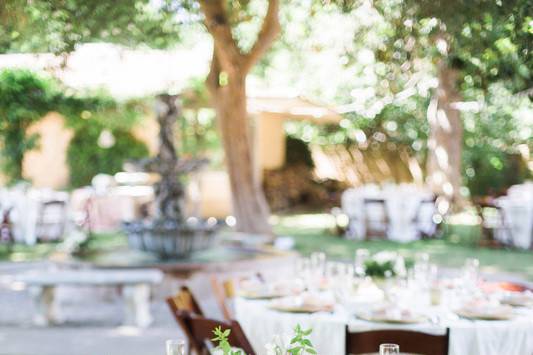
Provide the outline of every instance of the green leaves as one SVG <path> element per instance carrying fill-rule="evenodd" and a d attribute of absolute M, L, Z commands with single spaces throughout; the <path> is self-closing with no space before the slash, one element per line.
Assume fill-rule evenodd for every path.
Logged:
<path fill-rule="evenodd" d="M 234 351 L 231 346 L 228 340 L 231 330 L 229 329 L 224 330 L 219 326 L 212 330 L 215 336 L 212 340 L 213 342 L 218 343 L 216 349 L 223 351 L 223 355 L 244 355 L 241 350 Z"/>
<path fill-rule="evenodd" d="M 26 131 L 30 125 L 52 110 L 57 101 L 58 91 L 51 80 L 37 75 L 27 70 L 15 70 L 5 70 L 0 73 L 0 132 L 2 167 L 5 174 L 12 183 L 22 178 L 22 163 L 25 153 L 35 147 L 38 140 L 38 135 L 28 135 Z"/>
<path fill-rule="evenodd" d="M 295 334 L 293 338 L 292 338 L 290 342 L 291 346 L 287 351 L 290 355 L 317 354 L 312 343 L 307 337 L 312 333 L 312 329 L 303 330 L 299 323 L 294 330 Z"/>
<path fill-rule="evenodd" d="M 66 119 L 66 125 L 75 131 L 67 152 L 72 185 L 79 186 L 89 183 L 93 176 L 98 173 L 115 173 L 121 169 L 125 160 L 131 158 L 140 158 L 149 155 L 146 146 L 134 138 L 129 131 L 138 118 L 143 106 L 137 101 L 119 103 L 102 93 L 83 96 L 70 94 L 55 81 L 27 70 L 13 69 L 0 72 L 0 151 L 3 171 L 11 183 L 22 179 L 22 164 L 25 153 L 37 147 L 39 137 L 35 134 L 28 134 L 28 128 L 51 111 L 60 112 Z M 112 149 L 102 149 L 96 144 L 98 137 L 104 129 L 111 131 L 116 141 Z"/>
<path fill-rule="evenodd" d="M 312 333 L 312 329 L 304 330 L 298 323 L 294 330 L 294 335 L 290 342 L 290 347 L 287 349 L 276 348 L 276 354 L 285 355 L 302 355 L 307 354 L 316 355 L 317 353 L 312 343 L 307 337 Z M 211 340 L 219 345 L 215 348 L 222 351 L 224 355 L 244 355 L 241 350 L 233 351 L 231 346 L 228 340 L 230 333 L 229 329 L 224 330 L 219 326 L 213 330 L 215 337 Z"/>
<path fill-rule="evenodd" d="M 157 48 L 167 47 L 179 40 L 181 21 L 179 13 L 183 16 L 183 8 L 187 2 L 183 1 L 177 2 L 169 0 L 156 1 L 144 0 L 116 0 L 112 1 L 90 0 L 56 0 L 40 1 L 6 0 L 6 15 L 2 17 L 2 11 L 0 17 L 4 26 L 0 26 L 0 35 L 5 27 L 9 37 L 17 34 L 15 40 L 4 42 L 0 41 L 0 52 L 11 51 L 51 51 L 57 53 L 63 53 L 72 51 L 76 44 L 102 40 L 108 42 L 122 44 L 130 46 L 142 43 Z M 10 21 L 11 16 L 15 16 L 19 21 Z"/>

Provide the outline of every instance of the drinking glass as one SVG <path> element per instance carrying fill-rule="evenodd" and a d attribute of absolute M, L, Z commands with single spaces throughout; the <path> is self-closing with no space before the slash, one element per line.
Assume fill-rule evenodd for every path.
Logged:
<path fill-rule="evenodd" d="M 178 340 L 167 340 L 166 343 L 166 354 L 169 355 L 184 355 L 186 354 L 185 349 L 185 341 L 180 339 Z"/>
<path fill-rule="evenodd" d="M 298 258 L 296 261 L 295 267 L 295 271 L 296 277 L 305 278 L 307 275 L 311 270 L 311 263 L 310 259 L 306 258 Z"/>
<path fill-rule="evenodd" d="M 313 269 L 314 273 L 318 276 L 323 276 L 325 271 L 326 258 L 326 254 L 322 252 L 313 252 L 310 256 L 311 262 Z"/>
<path fill-rule="evenodd" d="M 385 355 L 396 354 L 400 354 L 399 345 L 395 344 L 381 344 L 379 350 L 380 355 Z"/>
<path fill-rule="evenodd" d="M 368 249 L 357 249 L 355 253 L 355 265 L 354 263 L 355 270 L 355 274 L 358 276 L 364 276 L 365 274 L 365 264 L 368 259 L 369 259 L 370 255 L 370 253 Z"/>
<path fill-rule="evenodd" d="M 417 263 L 424 264 L 428 264 L 430 259 L 430 255 L 428 253 L 424 252 L 417 252 L 415 256 L 415 262 Z"/>
<path fill-rule="evenodd" d="M 463 277 L 467 283 L 476 284 L 478 280 L 479 274 L 479 260 L 475 258 L 467 258 L 464 265 L 463 272 Z"/>

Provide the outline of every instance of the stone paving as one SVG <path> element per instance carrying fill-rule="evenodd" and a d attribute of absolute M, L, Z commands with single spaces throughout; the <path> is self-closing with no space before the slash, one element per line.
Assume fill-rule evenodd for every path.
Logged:
<path fill-rule="evenodd" d="M 146 329 L 120 326 L 123 315 L 123 305 L 121 296 L 116 288 L 106 288 L 58 287 L 57 292 L 57 300 L 60 305 L 60 316 L 65 322 L 61 325 L 42 328 L 32 325 L 32 317 L 34 306 L 27 290 L 12 290 L 8 284 L 0 284 L 0 355 L 152 355 L 165 353 L 164 344 L 166 339 L 184 337 L 168 310 L 164 298 L 177 290 L 182 280 L 166 277 L 163 283 L 154 289 L 152 308 L 154 319 L 153 325 Z M 200 304 L 213 315 L 219 312 L 215 304 L 206 297 L 209 293 L 205 275 L 198 275 L 187 281 L 200 298 Z M 44 268 L 46 264 L 35 263 L 26 265 L 0 264 L 0 276 L 28 270 L 34 268 Z"/>

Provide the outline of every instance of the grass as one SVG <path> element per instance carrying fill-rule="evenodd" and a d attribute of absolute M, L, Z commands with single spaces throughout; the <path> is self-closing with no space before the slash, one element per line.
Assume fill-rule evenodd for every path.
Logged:
<path fill-rule="evenodd" d="M 312 215 L 297 215 L 280 217 L 277 221 L 275 229 L 278 235 L 291 235 L 295 241 L 295 249 L 305 255 L 318 250 L 325 252 L 329 257 L 338 259 L 353 260 L 356 248 L 367 248 L 372 253 L 384 250 L 398 251 L 407 256 L 423 251 L 430 254 L 431 260 L 440 266 L 453 268 L 462 267 L 466 258 L 473 257 L 479 259 L 484 272 L 497 272 L 514 273 L 520 276 L 533 281 L 533 252 L 520 250 L 494 249 L 478 247 L 479 231 L 477 226 L 465 225 L 448 225 L 445 229 L 443 237 L 439 239 L 429 240 L 421 240 L 408 243 L 400 243 L 384 240 L 362 241 L 347 240 L 334 233 L 334 222 L 330 216 L 322 214 L 314 214 Z"/>
<path fill-rule="evenodd" d="M 25 262 L 31 261 L 35 261 L 45 259 L 50 256 L 53 252 L 57 250 L 58 243 L 52 242 L 48 243 L 43 243 L 37 244 L 32 246 L 23 244 L 16 244 L 10 247 L 4 245 L 0 245 L 0 261 Z"/>
<path fill-rule="evenodd" d="M 407 243 L 400 243 L 383 240 L 363 241 L 346 240 L 334 232 L 334 221 L 330 215 L 324 214 L 299 214 L 294 215 L 274 217 L 275 232 L 279 235 L 287 235 L 294 238 L 296 250 L 305 255 L 317 250 L 324 251 L 329 257 L 338 259 L 351 260 L 357 248 L 368 248 L 372 253 L 384 250 L 390 250 L 399 251 L 406 255 L 412 255 L 421 251 L 429 253 L 432 260 L 440 266 L 455 268 L 462 266 L 466 258 L 474 257 L 479 259 L 483 270 L 489 272 L 503 272 L 514 273 L 533 282 L 533 252 L 529 251 L 482 248 L 478 247 L 479 231 L 476 225 L 453 224 L 446 226 L 442 239 L 430 240 L 423 240 Z M 4 245 L 0 245 L 0 261 L 11 261 L 15 262 L 40 260 L 48 258 L 61 246 L 57 243 L 46 243 L 33 246 L 15 245 L 10 251 Z M 124 235 L 119 233 L 99 234 L 90 239 L 85 247 L 85 251 L 90 254 L 96 254 L 100 251 L 109 251 L 126 246 L 127 241 Z"/>

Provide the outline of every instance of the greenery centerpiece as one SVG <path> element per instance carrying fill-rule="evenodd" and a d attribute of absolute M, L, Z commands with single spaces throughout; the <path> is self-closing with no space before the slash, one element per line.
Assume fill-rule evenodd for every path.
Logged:
<path fill-rule="evenodd" d="M 287 345 L 281 339 L 278 335 L 275 337 L 272 343 L 266 344 L 267 355 L 306 355 L 304 354 L 316 355 L 317 352 L 312 343 L 308 337 L 312 333 L 312 329 L 304 330 L 299 324 L 294 328 L 294 333 Z M 231 329 L 222 330 L 222 327 L 216 327 L 213 332 L 215 336 L 212 341 L 219 345 L 215 348 L 223 355 L 245 355 L 242 350 L 233 348 L 228 341 Z"/>
<path fill-rule="evenodd" d="M 386 251 L 382 251 L 372 256 L 369 260 L 365 261 L 365 275 L 377 279 L 383 279 L 398 276 L 405 276 L 407 269 L 413 267 L 413 260 L 409 258 L 405 258 L 396 252 Z"/>

